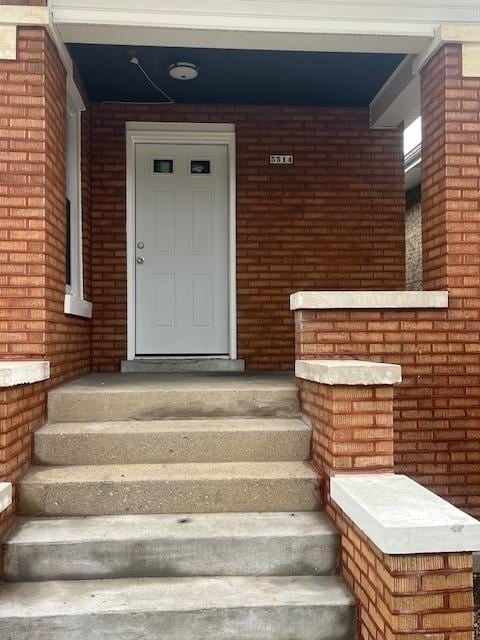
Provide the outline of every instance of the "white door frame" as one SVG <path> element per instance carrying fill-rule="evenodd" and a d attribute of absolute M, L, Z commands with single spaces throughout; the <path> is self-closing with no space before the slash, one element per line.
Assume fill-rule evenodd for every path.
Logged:
<path fill-rule="evenodd" d="M 136 331 L 135 322 L 136 311 L 135 280 L 135 258 L 136 254 L 135 239 L 135 198 L 136 180 L 135 145 L 144 143 L 226 145 L 228 149 L 229 177 L 228 192 L 229 212 L 229 338 L 229 359 L 237 359 L 237 323 L 236 300 L 236 177 L 235 126 L 231 124 L 162 122 L 128 122 L 126 124 L 126 199 L 127 271 L 127 359 L 132 360 L 137 358 L 135 344 Z"/>

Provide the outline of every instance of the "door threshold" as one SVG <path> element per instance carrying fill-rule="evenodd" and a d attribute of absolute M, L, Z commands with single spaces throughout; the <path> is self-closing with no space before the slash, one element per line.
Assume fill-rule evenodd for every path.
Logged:
<path fill-rule="evenodd" d="M 151 357 L 146 359 L 124 360 L 121 364 L 121 369 L 122 373 L 183 373 L 206 372 L 243 372 L 245 369 L 245 361 L 242 359 L 230 359 L 223 357 L 164 357 L 155 359 Z"/>

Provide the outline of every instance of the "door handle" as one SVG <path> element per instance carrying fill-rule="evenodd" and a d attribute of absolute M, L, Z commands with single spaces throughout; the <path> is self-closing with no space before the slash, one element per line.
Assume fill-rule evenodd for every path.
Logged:
<path fill-rule="evenodd" d="M 145 258 L 142 256 L 138 256 L 136 260 L 138 264 L 143 264 L 145 262 Z"/>

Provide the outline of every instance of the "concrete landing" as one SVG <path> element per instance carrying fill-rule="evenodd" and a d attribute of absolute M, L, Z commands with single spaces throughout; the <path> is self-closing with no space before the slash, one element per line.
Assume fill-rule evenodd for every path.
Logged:
<path fill-rule="evenodd" d="M 293 577 L 148 578 L 117 580 L 75 581 L 7 584 L 0 589 L 0 637 L 4 640 L 102 640 L 108 639 L 123 640 L 143 639 L 182 640 L 300 640 L 351 640 L 355 637 L 354 602 L 343 583 L 335 576 L 317 577 Z"/>
<path fill-rule="evenodd" d="M 50 422 L 133 420 L 150 420 L 170 418 L 222 417 L 297 417 L 299 412 L 297 386 L 292 375 L 278 374 L 252 375 L 248 374 L 90 374 L 58 388 L 49 393 L 48 406 Z"/>

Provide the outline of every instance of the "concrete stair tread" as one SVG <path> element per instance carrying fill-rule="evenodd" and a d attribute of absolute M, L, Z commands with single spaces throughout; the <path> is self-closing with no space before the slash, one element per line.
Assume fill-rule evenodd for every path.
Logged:
<path fill-rule="evenodd" d="M 160 629 L 162 639 L 204 640 L 211 638 L 246 640 L 287 640 L 294 637 L 299 640 L 351 640 L 354 636 L 354 601 L 344 584 L 335 576 L 306 577 L 239 577 L 151 578 L 85 581 L 53 581 L 41 583 L 20 583 L 4 585 L 0 590 L 0 636 L 6 640 L 13 638 L 83 640 L 86 635 L 93 640 L 115 637 L 119 639 L 159 637 Z"/>
<path fill-rule="evenodd" d="M 304 462 L 229 462 L 225 463 L 182 463 L 95 465 L 69 466 L 53 466 L 49 467 L 31 466 L 20 482 L 21 485 L 35 483 L 48 484 L 55 483 L 70 484 L 98 482 L 112 482 L 125 483 L 131 481 L 186 481 L 197 481 L 202 479 L 227 481 L 237 479 L 248 478 L 256 480 L 271 479 L 296 479 L 314 480 L 318 478 L 317 474 Z"/>
<path fill-rule="evenodd" d="M 120 515 L 121 516 L 93 516 L 70 518 L 20 518 L 4 543 L 6 548 L 17 545 L 51 545 L 76 544 L 87 541 L 94 542 L 139 540 L 153 540 L 161 538 L 186 539 L 194 537 L 198 539 L 213 538 L 272 538 L 338 536 L 336 529 L 322 512 L 237 513 Z"/>
<path fill-rule="evenodd" d="M 354 602 L 348 590 L 338 577 L 332 576 L 230 577 L 148 578 L 88 581 L 47 581 L 43 583 L 15 583 L 3 584 L 0 589 L 0 618 L 11 617 L 30 618 L 57 613 L 76 613 L 91 614 L 101 609 L 104 613 L 108 611 L 119 611 L 209 609 L 228 607 L 250 607 L 295 605 L 299 606 L 338 605 L 352 606 Z"/>
<path fill-rule="evenodd" d="M 31 467 L 18 483 L 21 514 L 35 516 L 66 516 L 177 513 L 312 511 L 322 502 L 319 490 L 320 479 L 305 462 L 224 462 L 212 463 L 113 464 L 107 465 Z"/>
<path fill-rule="evenodd" d="M 36 438 L 48 435 L 83 435 L 122 434 L 190 433 L 207 432 L 218 433 L 267 431 L 272 432 L 280 432 L 291 431 L 303 433 L 310 433 L 311 429 L 300 418 L 234 418 L 218 417 L 214 418 L 180 419 L 107 421 L 101 422 L 70 422 L 48 423 L 36 432 Z"/>
<path fill-rule="evenodd" d="M 138 515 L 40 519 L 20 519 L 4 543 L 3 565 L 5 581 L 95 579 L 152 576 L 237 576 L 260 575 L 266 576 L 325 575 L 334 573 L 336 569 L 339 538 L 338 532 L 322 512 L 316 512 Z"/>

